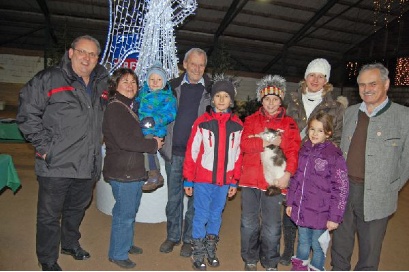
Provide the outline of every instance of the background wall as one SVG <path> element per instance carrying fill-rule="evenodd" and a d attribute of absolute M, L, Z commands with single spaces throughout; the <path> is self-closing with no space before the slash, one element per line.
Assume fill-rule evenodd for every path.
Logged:
<path fill-rule="evenodd" d="M 0 48 L 0 101 L 5 101 L 7 106 L 16 107 L 18 104 L 19 91 L 23 86 L 27 82 L 38 72 L 44 69 L 44 60 L 39 51 L 21 50 L 11 50 L 5 51 Z M 246 101 L 248 97 L 252 99 L 256 98 L 257 81 L 265 75 L 261 74 L 251 73 L 235 75 L 234 72 L 230 73 L 227 73 L 233 75 L 238 79 L 240 84 L 238 88 L 238 92 L 236 98 L 237 101 Z M 394 102 L 409 105 L 409 87 L 391 87 L 388 95 Z M 343 87 L 345 88 L 334 87 L 334 98 L 340 95 L 347 96 L 350 105 L 360 102 L 360 100 L 357 87 Z M 287 92 L 292 92 L 298 89 L 298 79 L 287 79 Z"/>
<path fill-rule="evenodd" d="M 14 50 L 10 51 L 0 51 L 0 101 L 5 101 L 8 106 L 18 106 L 18 99 L 19 91 L 27 81 L 28 81 L 38 72 L 44 68 L 44 59 L 40 56 L 41 52 L 24 50 Z"/>

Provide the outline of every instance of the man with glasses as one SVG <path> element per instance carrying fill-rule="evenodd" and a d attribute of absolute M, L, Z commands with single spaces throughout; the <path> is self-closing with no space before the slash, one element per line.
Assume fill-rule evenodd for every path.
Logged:
<path fill-rule="evenodd" d="M 30 80 L 20 91 L 20 100 L 17 118 L 18 125 L 27 140 L 32 143 L 35 149 L 35 169 L 39 186 L 38 194 L 37 215 L 36 254 L 43 271 L 57 271 L 62 269 L 57 262 L 61 242 L 61 253 L 73 256 L 77 260 L 84 260 L 89 258 L 90 254 L 80 247 L 79 240 L 81 236 L 79 230 L 85 211 L 91 200 L 94 185 L 101 172 L 102 160 L 101 154 L 102 134 L 101 130 L 103 114 L 107 100 L 107 80 L 108 74 L 105 68 L 98 64 L 98 57 L 101 51 L 99 42 L 93 37 L 86 35 L 77 38 L 72 42 L 71 47 L 65 54 L 60 64 L 41 71 Z"/>

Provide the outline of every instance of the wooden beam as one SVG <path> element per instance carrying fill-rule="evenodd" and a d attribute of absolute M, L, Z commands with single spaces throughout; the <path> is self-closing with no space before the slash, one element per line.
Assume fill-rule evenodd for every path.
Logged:
<path fill-rule="evenodd" d="M 331 8 L 339 1 L 337 0 L 329 0 L 299 31 L 289 40 L 288 40 L 284 46 L 288 48 L 292 46 L 297 42 L 298 38 L 302 35 L 316 22 Z M 264 67 L 263 72 L 267 72 L 276 62 L 282 58 L 283 54 L 282 53 L 277 56 Z"/>
<path fill-rule="evenodd" d="M 41 9 L 45 18 L 46 28 L 49 35 L 54 43 L 56 44 L 58 43 L 58 39 L 54 32 L 53 27 L 51 23 L 49 10 L 46 2 L 44 1 L 46 0 L 37 0 L 37 2 Z"/>
<path fill-rule="evenodd" d="M 210 56 L 217 44 L 219 36 L 222 35 L 224 31 L 236 16 L 238 15 L 249 0 L 244 0 L 236 9 L 236 7 L 239 3 L 242 0 L 234 0 L 230 6 L 229 10 L 226 13 L 219 27 L 214 35 L 213 46 L 209 49 L 207 53 L 208 57 L 210 57 Z"/>

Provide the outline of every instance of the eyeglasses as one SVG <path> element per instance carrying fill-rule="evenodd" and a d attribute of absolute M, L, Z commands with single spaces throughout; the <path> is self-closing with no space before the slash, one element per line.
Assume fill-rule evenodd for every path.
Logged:
<path fill-rule="evenodd" d="M 93 52 L 87 52 L 86 50 L 73 48 L 72 49 L 77 51 L 78 52 L 80 56 L 85 57 L 83 56 L 88 56 L 90 58 L 98 58 L 98 54 L 97 54 Z"/>

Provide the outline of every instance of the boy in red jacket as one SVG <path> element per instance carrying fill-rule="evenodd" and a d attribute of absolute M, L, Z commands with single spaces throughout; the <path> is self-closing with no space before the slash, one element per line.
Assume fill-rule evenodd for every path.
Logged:
<path fill-rule="evenodd" d="M 194 207 L 193 228 L 192 234 L 193 240 L 193 269 L 198 270 L 206 270 L 204 259 L 207 254 L 208 264 L 213 267 L 219 266 L 219 261 L 216 255 L 216 244 L 219 239 L 219 232 L 222 220 L 222 214 L 226 201 L 226 195 L 231 198 L 237 191 L 237 182 L 240 176 L 241 158 L 240 143 L 243 125 L 240 119 L 231 112 L 236 91 L 232 82 L 220 75 L 215 81 L 211 91 L 212 105 L 207 111 L 195 121 L 187 146 L 183 170 L 185 193 L 189 196 L 194 196 L 193 203 Z"/>

